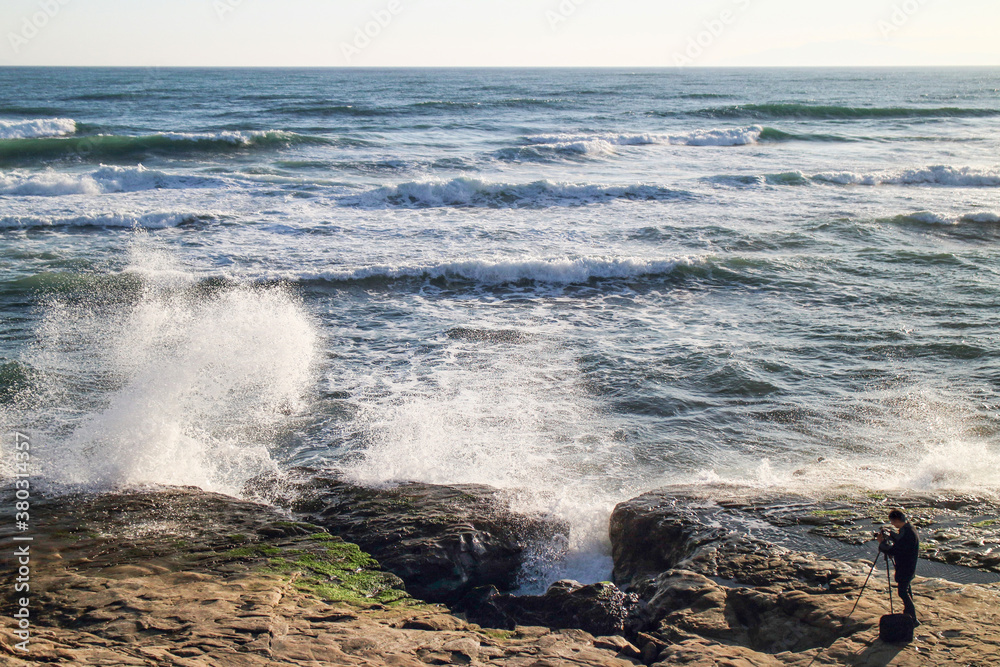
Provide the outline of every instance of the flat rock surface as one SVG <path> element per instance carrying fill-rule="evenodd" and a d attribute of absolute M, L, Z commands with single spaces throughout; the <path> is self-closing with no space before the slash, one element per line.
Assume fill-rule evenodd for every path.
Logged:
<path fill-rule="evenodd" d="M 810 534 L 834 539 L 852 545 L 870 544 L 873 531 L 885 523 L 888 512 L 893 508 L 902 508 L 922 536 L 922 558 L 935 562 L 957 565 L 1000 573 L 1000 507 L 996 498 L 983 495 L 948 493 L 929 494 L 923 493 L 849 493 L 820 501 L 793 495 L 723 500 L 722 505 L 749 513 L 777 527 L 802 527 Z"/>

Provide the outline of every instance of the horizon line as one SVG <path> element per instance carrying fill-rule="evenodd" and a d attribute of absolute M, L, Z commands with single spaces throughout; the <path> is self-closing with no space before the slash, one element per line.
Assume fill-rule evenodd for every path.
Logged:
<path fill-rule="evenodd" d="M 182 69 L 315 69 L 338 70 L 413 70 L 426 69 L 449 70 L 515 69 L 522 70 L 556 70 L 577 69 L 581 70 L 616 69 L 671 70 L 767 69 L 791 69 L 802 70 L 827 69 L 1000 69 L 1000 63 L 991 65 L 885 65 L 881 64 L 863 65 L 706 65 L 695 66 L 657 65 L 437 65 L 372 65 L 368 66 L 346 65 L 144 65 L 26 65 L 0 64 L 0 69 L 142 69 L 159 68 Z"/>

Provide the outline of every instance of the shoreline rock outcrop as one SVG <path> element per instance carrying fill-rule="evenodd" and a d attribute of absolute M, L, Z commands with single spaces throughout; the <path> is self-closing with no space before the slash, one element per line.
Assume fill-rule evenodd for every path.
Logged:
<path fill-rule="evenodd" d="M 548 543 L 569 532 L 569 526 L 552 518 L 522 515 L 511 510 L 508 501 L 498 489 L 482 485 L 438 485 L 407 483 L 383 489 L 364 488 L 330 475 L 300 477 L 290 509 L 296 515 L 358 545 L 405 582 L 408 592 L 425 601 L 455 605 L 475 588 L 491 586 L 505 593 L 516 589 L 526 551 L 534 544 Z"/>
<path fill-rule="evenodd" d="M 10 586 L 4 593 L 4 609 L 10 617 L 21 594 L 30 597 L 30 650 L 21 652 L 9 632 L 0 637 L 0 664 L 21 667 L 37 664 L 205 667 L 250 667 L 306 665 L 394 665 L 398 666 L 490 664 L 511 667 L 548 664 L 629 667 L 637 663 L 619 658 L 614 638 L 602 643 L 586 632 L 535 627 L 493 630 L 469 623 L 446 608 L 411 597 L 400 578 L 386 571 L 358 546 L 272 506 L 243 501 L 191 488 L 163 488 L 144 491 L 32 499 L 31 591 L 16 594 Z M 14 532 L 12 511 L 0 510 L 0 541 L 10 546 Z M 7 549 L 2 564 L 5 575 L 17 571 L 12 549 Z"/>
<path fill-rule="evenodd" d="M 923 665 L 977 664 L 1000 644 L 1000 585 L 969 585 L 919 577 L 915 583 L 918 611 L 924 620 L 913 645 L 902 647 L 877 642 L 878 619 L 889 610 L 889 586 L 884 569 L 869 582 L 867 593 L 858 601 L 871 562 L 824 557 L 823 553 L 851 547 L 850 541 L 834 542 L 827 536 L 840 533 L 824 529 L 837 522 L 838 530 L 871 539 L 871 531 L 892 506 L 912 507 L 913 499 L 866 496 L 854 504 L 846 497 L 826 502 L 782 495 L 743 496 L 732 490 L 676 487 L 648 493 L 617 506 L 610 521 L 616 582 L 641 597 L 639 625 L 643 635 L 659 642 L 657 664 L 840 665 L 918 664 Z M 954 497 L 945 497 L 937 509 L 926 496 L 920 499 L 924 517 L 947 511 L 948 521 L 973 525 L 989 501 L 955 503 Z M 866 552 L 875 556 L 874 541 Z"/>
<path fill-rule="evenodd" d="M 784 494 L 743 494 L 730 488 L 663 488 L 618 505 L 610 521 L 615 583 L 556 582 L 543 596 L 516 596 L 510 591 L 532 540 L 547 541 L 567 527 L 546 517 L 521 517 L 511 510 L 501 493 L 488 487 L 411 485 L 379 490 L 363 489 L 333 477 L 307 476 L 295 482 L 293 500 L 277 505 L 258 504 L 185 487 L 32 499 L 30 611 L 31 652 L 18 651 L 10 635 L 0 638 L 0 664 L 237 666 L 294 665 L 493 665 L 512 667 L 667 665 L 793 665 L 990 665 L 1000 648 L 1000 584 L 961 582 L 998 576 L 991 568 L 996 507 L 991 499 L 952 495 L 889 497 L 866 494 L 823 501 Z M 911 646 L 888 646 L 876 640 L 878 618 L 889 609 L 884 569 L 877 571 L 861 601 L 856 598 L 872 563 L 860 558 L 874 551 L 873 543 L 859 545 L 891 505 L 902 505 L 913 513 L 931 547 L 914 588 L 923 624 Z M 0 540 L 12 544 L 14 516 L 0 507 Z M 4 572 L 16 571 L 12 548 L 3 553 Z M 426 601 L 434 597 L 456 601 L 450 608 Z M 8 611 L 17 599 L 12 586 L 5 593 Z"/>

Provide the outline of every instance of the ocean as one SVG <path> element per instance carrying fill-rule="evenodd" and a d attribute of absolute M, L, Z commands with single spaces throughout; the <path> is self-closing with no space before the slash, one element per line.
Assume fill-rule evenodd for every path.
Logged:
<path fill-rule="evenodd" d="M 361 483 L 481 483 L 508 489 L 517 508 L 554 514 L 571 525 L 565 554 L 537 564 L 543 579 L 605 580 L 610 570 L 606 521 L 615 503 L 667 484 L 725 484 L 823 495 L 847 488 L 998 491 L 1000 482 L 1000 69 L 321 70 L 6 68 L 0 76 L 0 430 L 27 429 L 33 433 L 32 477 L 53 492 L 176 483 L 236 495 L 250 477 L 297 466 L 336 470 Z M 3 448 L 3 476 L 13 474 L 14 447 Z"/>

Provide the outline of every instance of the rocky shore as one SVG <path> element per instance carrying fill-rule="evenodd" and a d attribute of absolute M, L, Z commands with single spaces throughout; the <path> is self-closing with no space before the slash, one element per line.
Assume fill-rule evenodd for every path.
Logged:
<path fill-rule="evenodd" d="M 239 666 L 274 665 L 678 665 L 991 665 L 1000 649 L 1000 552 L 997 504 L 991 498 L 949 494 L 895 496 L 855 493 L 822 500 L 779 494 L 746 494 L 731 488 L 663 488 L 618 505 L 610 521 L 614 581 L 586 585 L 564 580 L 539 596 L 514 596 L 522 561 L 535 544 L 554 541 L 569 528 L 552 518 L 521 516 L 511 510 L 500 491 L 486 487 L 409 484 L 386 490 L 363 489 L 331 476 L 304 474 L 284 484 L 256 479 L 246 493 L 271 501 L 264 505 L 183 487 L 33 500 L 30 593 L 14 593 L 13 515 L 2 515 L 7 631 L 0 640 L 0 664 Z M 912 513 L 927 545 L 914 591 L 923 623 L 910 646 L 885 645 L 877 640 L 877 619 L 889 609 L 885 571 L 880 568 L 851 616 L 875 551 L 869 535 L 894 504 Z M 21 596 L 30 596 L 30 651 L 25 653 L 10 630 Z"/>

